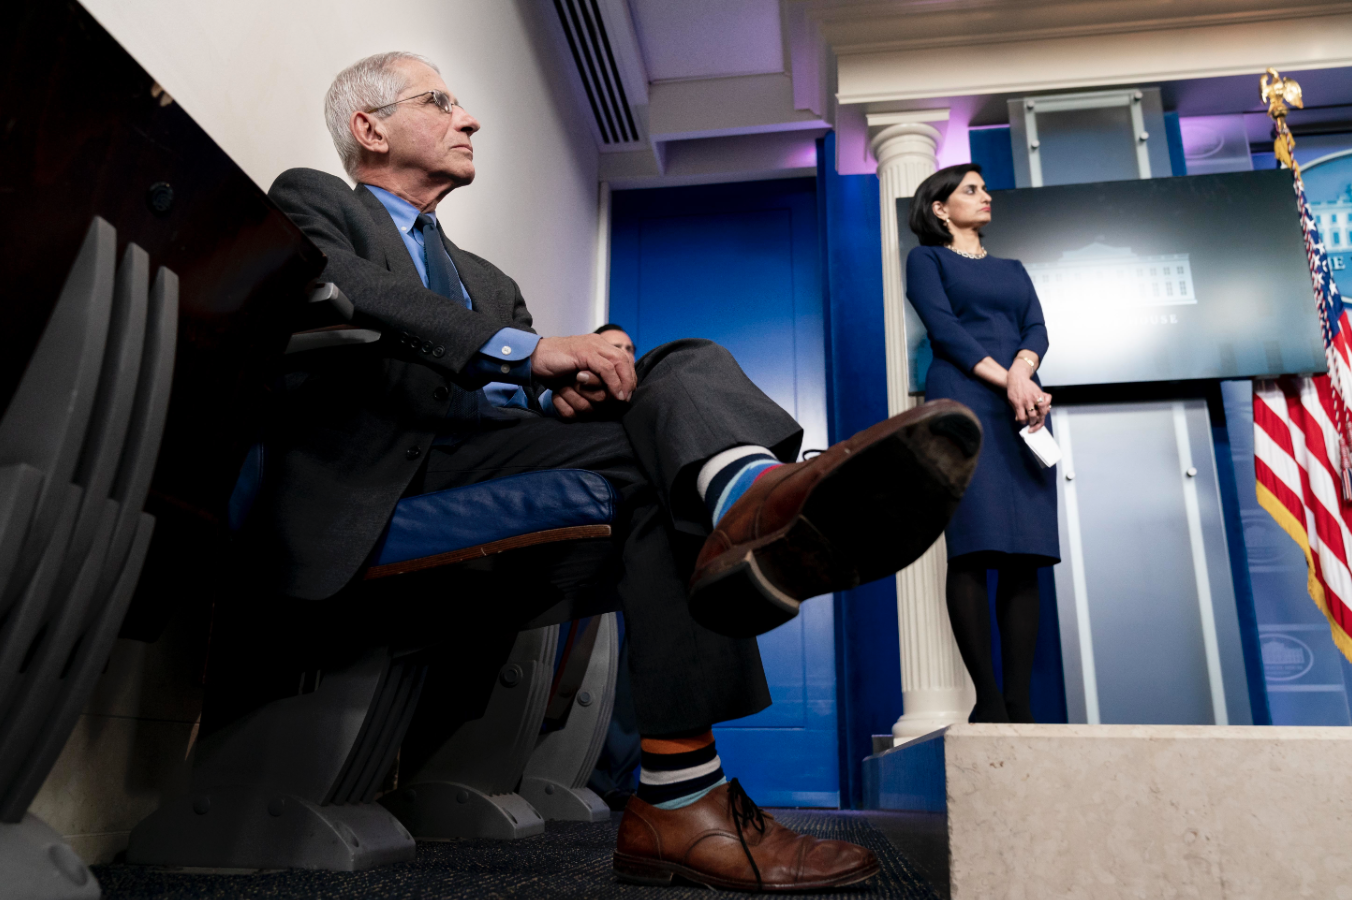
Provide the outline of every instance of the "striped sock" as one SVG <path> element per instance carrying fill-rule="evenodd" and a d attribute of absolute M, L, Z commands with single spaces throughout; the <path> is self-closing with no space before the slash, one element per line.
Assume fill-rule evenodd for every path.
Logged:
<path fill-rule="evenodd" d="M 742 445 L 722 452 L 709 459 L 702 467 L 697 478 L 697 490 L 708 508 L 712 522 L 715 526 L 727 511 L 763 473 L 782 464 L 767 448 L 753 445 Z"/>
<path fill-rule="evenodd" d="M 662 809 L 678 809 L 692 804 L 726 781 L 711 730 L 707 730 L 702 734 L 692 737 L 670 738 L 642 738 L 640 779 L 637 795 L 641 800 Z"/>

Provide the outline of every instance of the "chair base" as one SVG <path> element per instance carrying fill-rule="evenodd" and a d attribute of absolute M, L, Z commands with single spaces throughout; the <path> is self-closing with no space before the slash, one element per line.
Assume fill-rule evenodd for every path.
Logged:
<path fill-rule="evenodd" d="M 597 823 L 610 820 L 611 811 L 605 802 L 587 786 L 574 788 L 550 779 L 525 777 L 522 781 L 519 791 L 520 795 L 537 810 L 545 820 L 564 820 Z"/>
<path fill-rule="evenodd" d="M 32 814 L 26 814 L 19 823 L 0 823 L 0 895 L 28 900 L 96 900 L 102 895 L 99 883 L 80 857 L 66 844 L 57 832 Z"/>
<path fill-rule="evenodd" d="M 451 782 L 421 782 L 404 787 L 381 798 L 379 802 L 392 812 L 417 838 L 433 840 L 466 837 L 510 840 L 544 833 L 544 820 L 532 805 L 516 793 L 488 794 L 467 785 Z"/>
<path fill-rule="evenodd" d="M 356 871 L 415 858 L 415 844 L 411 835 L 385 809 L 375 803 L 321 806 L 292 794 L 265 793 L 242 788 L 219 788 L 170 800 L 133 830 L 126 856 L 128 863 L 182 867 L 245 869 L 301 868 L 340 871 Z"/>

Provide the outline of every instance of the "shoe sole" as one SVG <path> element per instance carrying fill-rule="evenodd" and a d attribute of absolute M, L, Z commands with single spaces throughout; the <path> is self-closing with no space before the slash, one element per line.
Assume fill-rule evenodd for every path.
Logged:
<path fill-rule="evenodd" d="M 613 872 L 621 882 L 651 886 L 671 886 L 677 879 L 710 888 L 746 892 L 758 892 L 756 881 L 744 882 L 718 878 L 675 863 L 632 856 L 616 852 L 613 859 Z M 758 891 L 766 893 L 789 893 L 815 891 L 857 884 L 875 876 L 880 870 L 880 864 L 875 861 L 873 865 L 827 879 L 791 885 L 762 885 Z"/>
<path fill-rule="evenodd" d="M 972 476 L 981 442 L 980 426 L 972 412 L 952 401 L 936 401 L 930 415 L 895 425 L 893 431 L 844 460 L 812 488 L 798 513 L 785 527 L 753 543 L 732 550 L 706 565 L 707 574 L 691 587 L 691 615 L 704 626 L 731 637 L 755 637 L 795 618 L 804 599 L 857 586 L 895 573 L 916 560 L 934 543 L 947 525 Z M 794 594 L 784 589 L 784 585 L 794 585 Z"/>

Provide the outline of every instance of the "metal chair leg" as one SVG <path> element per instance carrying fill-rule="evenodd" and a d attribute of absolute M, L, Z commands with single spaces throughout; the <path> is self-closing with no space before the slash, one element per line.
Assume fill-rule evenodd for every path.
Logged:
<path fill-rule="evenodd" d="M 572 699 L 573 706 L 562 729 L 542 734 L 523 774 L 518 792 L 547 820 L 607 821 L 611 812 L 607 805 L 586 785 L 603 746 L 613 707 L 618 661 L 618 630 L 615 613 L 608 613 L 601 617 L 600 628 L 581 686 Z"/>
<path fill-rule="evenodd" d="M 127 853 L 128 863 L 225 868 L 299 868 L 353 871 L 414 858 L 413 837 L 387 810 L 372 801 L 381 774 L 393 759 L 388 748 L 398 745 L 420 691 L 426 666 L 410 657 L 395 658 L 384 648 L 343 669 L 325 673 L 314 692 L 275 701 L 205 739 L 198 749 L 189 794 L 172 799 L 133 829 Z"/>
<path fill-rule="evenodd" d="M 535 808 L 515 791 L 535 745 L 549 696 L 558 632 L 557 625 L 520 632 L 507 663 L 501 670 L 484 717 L 464 724 L 399 790 L 380 799 L 418 838 L 482 837 L 512 839 L 543 833 L 544 821 Z"/>

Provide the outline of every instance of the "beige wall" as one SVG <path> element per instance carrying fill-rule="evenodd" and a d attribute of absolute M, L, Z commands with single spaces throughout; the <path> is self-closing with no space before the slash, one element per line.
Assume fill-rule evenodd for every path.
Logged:
<path fill-rule="evenodd" d="M 597 151 L 585 121 L 562 83 L 565 66 L 545 37 L 550 5 L 529 0 L 234 0 L 212 3 L 177 0 L 83 0 L 86 7 L 257 183 L 266 188 L 282 170 L 299 165 L 344 174 L 322 120 L 322 98 L 334 75 L 347 64 L 375 52 L 404 48 L 436 60 L 449 86 L 484 126 L 476 141 L 477 182 L 450 195 L 438 211 L 449 235 L 460 245 L 491 260 L 519 282 L 542 334 L 567 334 L 589 330 L 597 217 Z"/>

